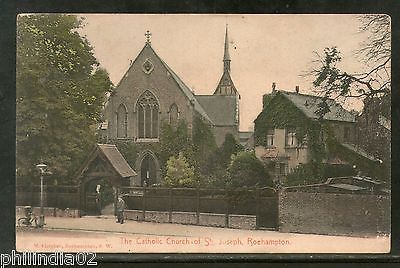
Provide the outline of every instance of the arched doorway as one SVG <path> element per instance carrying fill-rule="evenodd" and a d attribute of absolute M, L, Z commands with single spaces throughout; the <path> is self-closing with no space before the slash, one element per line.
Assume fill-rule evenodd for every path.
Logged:
<path fill-rule="evenodd" d="M 137 170 L 137 175 L 134 179 L 133 184 L 136 186 L 145 186 L 145 181 L 147 186 L 151 186 L 160 183 L 160 173 L 161 175 L 160 166 L 157 157 L 151 150 L 143 150 L 139 155 L 135 163 L 135 170 Z"/>
<path fill-rule="evenodd" d="M 152 155 L 148 154 L 144 156 L 144 157 L 141 164 L 141 186 L 150 186 L 157 183 L 157 179 L 156 164 L 154 159 Z"/>
<path fill-rule="evenodd" d="M 115 198 L 115 190 L 107 178 L 94 178 L 85 182 L 84 188 L 84 206 L 83 210 L 86 215 L 111 215 L 114 213 L 113 209 L 113 205 Z"/>

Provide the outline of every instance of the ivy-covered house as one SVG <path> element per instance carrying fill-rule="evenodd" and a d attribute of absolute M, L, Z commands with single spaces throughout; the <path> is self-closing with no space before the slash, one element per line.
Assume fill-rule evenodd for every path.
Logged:
<path fill-rule="evenodd" d="M 275 180 L 283 180 L 291 174 L 301 171 L 310 182 L 320 181 L 324 178 L 345 175 L 362 170 L 366 174 L 371 175 L 376 171 L 377 159 L 355 146 L 356 140 L 356 115 L 346 110 L 339 104 L 332 99 L 325 100 L 321 97 L 311 95 L 301 94 L 297 86 L 295 92 L 277 90 L 274 83 L 272 93 L 263 95 L 263 110 L 255 120 L 255 152 L 257 157 L 264 162 Z M 303 167 L 312 168 L 311 172 Z"/>

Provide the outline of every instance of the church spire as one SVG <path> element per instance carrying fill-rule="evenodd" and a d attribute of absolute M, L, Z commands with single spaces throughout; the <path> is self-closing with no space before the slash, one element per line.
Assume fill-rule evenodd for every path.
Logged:
<path fill-rule="evenodd" d="M 229 53 L 229 48 L 228 29 L 228 25 L 226 25 L 225 35 L 224 50 L 223 62 L 224 66 L 223 73 L 218 85 L 214 93 L 214 95 L 235 95 L 240 97 L 239 93 L 237 91 L 230 75 L 230 65 L 231 59 Z"/>
<path fill-rule="evenodd" d="M 224 72 L 230 72 L 230 61 L 231 61 L 229 53 L 229 47 L 228 30 L 228 24 L 226 24 L 225 40 L 224 49 L 224 56 L 223 60 L 224 64 Z"/>

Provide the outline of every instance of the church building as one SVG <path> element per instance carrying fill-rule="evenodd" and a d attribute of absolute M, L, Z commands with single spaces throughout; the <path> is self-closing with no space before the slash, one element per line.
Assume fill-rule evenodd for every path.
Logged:
<path fill-rule="evenodd" d="M 192 133 L 194 120 L 197 116 L 211 127 L 218 147 L 223 143 L 226 134 L 230 133 L 239 141 L 239 102 L 240 96 L 232 80 L 230 73 L 230 67 L 231 61 L 229 53 L 228 36 L 228 31 L 226 27 L 223 61 L 223 72 L 221 78 L 212 95 L 196 95 L 179 77 L 155 51 L 151 43 L 151 33 L 147 30 L 145 45 L 131 64 L 129 68 L 108 99 L 104 109 L 104 121 L 101 125 L 100 135 L 110 143 L 117 141 L 124 141 L 139 144 L 155 144 L 159 142 L 161 127 L 165 122 L 174 125 L 180 120 L 184 120 L 188 127 L 189 137 Z M 139 152 L 134 168 L 137 174 L 131 181 L 131 185 L 142 186 L 146 181 L 147 185 L 160 183 L 160 164 L 156 154 L 151 150 L 151 146 L 140 146 L 140 148 L 147 147 Z"/>

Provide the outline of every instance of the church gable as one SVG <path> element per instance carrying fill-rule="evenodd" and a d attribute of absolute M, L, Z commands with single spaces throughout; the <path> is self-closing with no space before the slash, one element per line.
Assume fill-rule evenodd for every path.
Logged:
<path fill-rule="evenodd" d="M 132 97 L 142 94 L 145 90 L 149 90 L 160 99 L 165 97 L 165 95 L 170 95 L 175 97 L 185 99 L 186 97 L 174 80 L 170 71 L 165 67 L 163 62 L 155 52 L 148 42 L 132 63 L 130 67 L 116 88 L 116 95 L 128 95 Z"/>
<path fill-rule="evenodd" d="M 194 114 L 194 110 L 199 110 L 199 105 L 190 89 L 188 88 L 155 52 L 149 43 L 146 43 L 144 47 L 133 62 L 128 70 L 110 97 L 105 112 L 105 116 L 109 123 L 108 136 L 112 138 L 135 139 L 150 139 L 156 141 L 159 137 L 159 130 L 163 122 L 169 122 L 169 113 L 171 105 L 174 104 L 177 108 L 180 118 L 191 124 Z M 121 108 L 126 106 L 125 110 Z M 149 102 L 151 98 L 153 101 Z M 125 115 L 122 113 L 126 111 Z M 202 113 L 206 116 L 205 112 Z"/>

